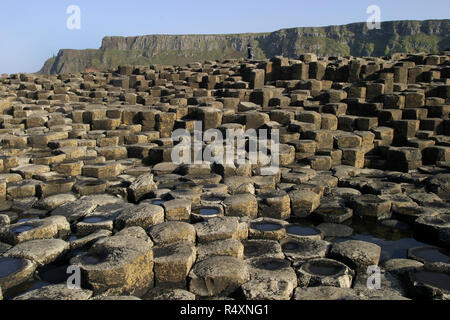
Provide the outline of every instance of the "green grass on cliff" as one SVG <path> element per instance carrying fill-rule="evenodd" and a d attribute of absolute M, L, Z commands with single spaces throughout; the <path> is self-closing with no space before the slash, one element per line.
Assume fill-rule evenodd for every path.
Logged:
<path fill-rule="evenodd" d="M 135 37 L 130 39 L 121 37 L 106 37 L 100 50 L 61 50 L 57 57 L 49 59 L 42 68 L 41 74 L 78 72 L 90 67 L 101 70 L 115 69 L 122 64 L 145 65 L 155 64 L 174 65 L 184 65 L 191 62 L 202 62 L 206 60 L 215 60 L 231 58 L 241 58 L 247 56 L 246 47 L 247 43 L 252 43 L 255 53 L 255 58 L 264 59 L 279 55 L 293 58 L 298 57 L 300 53 L 310 52 L 322 56 L 381 56 L 398 53 L 438 52 L 450 47 L 450 37 L 448 33 L 450 20 L 404 21 L 383 22 L 383 30 L 367 31 L 363 23 L 359 23 L 342 26 L 335 26 L 312 28 L 297 28 L 285 29 L 270 33 L 259 34 L 209 35 L 209 37 L 192 35 L 175 36 L 165 35 Z M 118 50 L 113 48 L 128 47 L 128 50 Z M 186 48 L 181 51 L 177 48 Z M 417 30 L 423 31 L 417 34 Z"/>
<path fill-rule="evenodd" d="M 388 45 L 390 52 L 416 53 L 421 52 L 438 52 L 440 49 L 439 43 L 442 41 L 442 37 L 432 35 L 420 34 L 415 35 L 403 36 L 398 39 L 394 39 L 389 42 Z"/>

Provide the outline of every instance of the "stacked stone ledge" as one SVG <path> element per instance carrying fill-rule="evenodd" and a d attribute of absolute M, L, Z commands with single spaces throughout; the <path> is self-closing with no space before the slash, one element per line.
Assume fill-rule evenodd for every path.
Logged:
<path fill-rule="evenodd" d="M 450 152 L 450 51 L 435 54 L 398 54 L 385 58 L 326 57 L 304 54 L 297 59 L 278 57 L 263 61 L 226 60 L 195 63 L 185 66 L 121 66 L 115 71 L 44 76 L 19 73 L 0 80 L 0 297 L 22 299 L 97 299 L 133 296 L 145 299 L 191 299 L 197 297 L 261 299 L 320 299 L 324 297 L 374 299 L 382 297 L 362 288 L 366 267 L 380 264 L 380 246 L 350 239 L 347 227 L 341 224 L 355 217 L 386 224 L 405 222 L 413 228 L 415 237 L 440 248 L 449 248 Z M 229 129 L 279 129 L 280 169 L 269 170 L 262 164 L 173 164 L 172 153 L 177 143 L 171 137 L 173 130 L 184 129 L 193 134 L 197 120 L 201 122 L 203 130 L 216 129 L 224 133 Z M 399 277 L 406 291 L 388 282 L 384 295 L 393 299 L 424 297 L 436 299 L 448 297 L 448 289 L 418 283 L 415 279 L 428 271 L 448 278 L 448 265 L 425 267 L 413 257 L 405 261 L 382 261 L 390 277 Z M 81 269 L 82 290 L 70 291 L 58 281 L 27 293 L 16 289 L 35 282 L 44 271 L 58 266 L 74 265 Z M 310 237 L 296 234 L 297 218 L 307 219 L 318 226 Z M 314 273 L 318 267 L 337 271 L 327 275 Z M 344 242 L 333 242 L 336 235 L 347 237 Z M 403 264 L 409 273 L 397 271 Z M 209 146 L 203 142 L 201 151 Z"/>

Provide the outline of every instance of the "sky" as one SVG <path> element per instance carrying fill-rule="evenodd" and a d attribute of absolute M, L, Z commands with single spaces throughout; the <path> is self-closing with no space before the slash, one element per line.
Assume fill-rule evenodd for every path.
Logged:
<path fill-rule="evenodd" d="M 47 59 L 58 53 L 59 49 L 75 49 L 100 48 L 103 36 L 131 36 L 151 34 L 212 34 L 258 32 L 270 32 L 285 28 L 295 27 L 335 25 L 366 21 L 370 15 L 366 11 L 369 5 L 378 5 L 381 10 L 381 21 L 402 20 L 450 19 L 450 0 L 347 0 L 343 1 L 329 0 L 229 0 L 222 1 L 212 0 L 128 0 L 124 1 L 108 0 L 0 0 L 0 73 L 37 72 Z M 67 13 L 67 8 L 72 5 L 80 7 L 80 29 L 68 30 L 67 21 L 71 15 Z"/>

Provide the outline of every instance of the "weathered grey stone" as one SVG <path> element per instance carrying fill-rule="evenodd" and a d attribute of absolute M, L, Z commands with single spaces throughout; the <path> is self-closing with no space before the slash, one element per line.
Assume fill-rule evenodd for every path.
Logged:
<path fill-rule="evenodd" d="M 129 208 L 127 208 L 120 213 L 115 220 L 115 224 L 116 228 L 121 229 L 128 227 L 137 226 L 146 229 L 154 225 L 159 224 L 164 222 L 164 210 L 162 207 L 145 203 L 140 204 Z"/>
<path fill-rule="evenodd" d="M 189 201 L 192 205 L 196 205 L 200 204 L 201 189 L 197 190 L 191 189 L 184 189 L 180 188 L 170 192 L 169 195 L 170 198 L 176 200 L 180 200 Z"/>
<path fill-rule="evenodd" d="M 91 299 L 89 300 L 94 300 L 113 301 L 136 301 L 143 300 L 139 298 L 134 296 L 98 296 Z"/>
<path fill-rule="evenodd" d="M 450 195 L 450 174 L 438 174 L 431 177 L 430 177 L 428 181 L 427 180 L 430 190 L 445 200 L 449 200 L 450 198 L 449 193 Z"/>
<path fill-rule="evenodd" d="M 71 264 L 81 267 L 82 281 L 83 285 L 89 288 L 96 294 L 106 293 L 109 295 L 116 295 L 127 294 L 141 296 L 153 286 L 154 279 L 153 266 L 153 255 L 152 244 L 147 241 L 128 236 L 116 236 L 98 240 L 91 248 L 87 254 L 73 258 Z"/>
<path fill-rule="evenodd" d="M 104 216 L 92 214 L 92 215 L 86 217 L 81 221 L 76 224 L 76 235 L 79 237 L 84 237 L 102 230 L 113 231 L 114 225 L 113 217 Z"/>
<path fill-rule="evenodd" d="M 4 214 L 0 214 L 0 227 L 8 226 L 10 223 L 10 218 L 9 216 Z"/>
<path fill-rule="evenodd" d="M 0 242 L 0 255 L 4 255 L 2 254 L 8 251 L 8 250 L 12 248 L 12 246 L 5 243 Z"/>
<path fill-rule="evenodd" d="M 70 241 L 70 247 L 72 250 L 77 249 L 83 248 L 83 247 L 93 243 L 100 239 L 104 237 L 108 237 L 112 235 L 112 232 L 107 230 L 100 230 L 98 231 L 93 233 L 85 237 L 80 238 L 76 238 L 76 240 L 74 240 Z"/>
<path fill-rule="evenodd" d="M 280 243 L 277 241 L 273 240 L 255 239 L 250 240 L 243 241 L 244 249 L 244 255 L 245 259 L 258 258 L 267 258 L 284 259 L 284 255 Z"/>
<path fill-rule="evenodd" d="M 189 291 L 199 296 L 207 297 L 218 296 L 222 295 L 226 296 L 236 291 L 239 287 L 250 279 L 250 276 L 247 264 L 241 260 L 233 257 L 219 257 L 215 256 L 204 260 L 195 264 L 189 275 Z"/>
<path fill-rule="evenodd" d="M 80 199 L 75 201 L 66 203 L 57 208 L 51 212 L 51 215 L 58 216 L 62 216 L 66 217 L 69 222 L 73 222 L 93 212 L 97 207 L 99 205 L 92 201 L 89 201 L 85 199 Z"/>
<path fill-rule="evenodd" d="M 16 297 L 12 300 L 88 300 L 93 296 L 93 292 L 89 290 L 79 289 L 69 289 L 66 284 L 56 284 L 47 286 L 34 290 L 28 292 Z"/>
<path fill-rule="evenodd" d="M 154 248 L 154 262 L 155 284 L 157 286 L 179 287 L 182 288 L 186 287 L 186 278 L 190 270 L 196 259 L 196 249 L 192 242 L 187 241 L 184 241 L 158 246 Z"/>
<path fill-rule="evenodd" d="M 230 256 L 242 259 L 244 255 L 244 247 L 240 241 L 235 239 L 226 239 L 203 244 L 199 244 L 197 248 L 197 260 L 199 261 L 203 260 L 208 257 L 213 256 Z"/>
<path fill-rule="evenodd" d="M 260 218 L 252 221 L 249 225 L 249 238 L 254 239 L 261 239 L 280 240 L 286 236 L 286 231 L 285 227 L 289 224 L 282 220 L 273 219 L 269 218 Z"/>
<path fill-rule="evenodd" d="M 227 198 L 224 202 L 225 210 L 225 216 L 243 217 L 256 218 L 258 214 L 258 204 L 255 196 L 248 194 L 238 194 Z"/>
<path fill-rule="evenodd" d="M 328 223 L 342 223 L 352 218 L 353 214 L 353 210 L 345 206 L 346 202 L 342 199 L 334 197 L 324 197 L 321 201 L 320 206 L 316 209 L 312 215 L 312 217 L 320 221 Z"/>
<path fill-rule="evenodd" d="M 313 211 L 319 207 L 320 203 L 320 196 L 312 191 L 300 190 L 295 190 L 297 191 L 292 191 L 289 195 L 291 199 L 291 206 L 292 212 L 295 216 L 303 218 L 308 217 Z"/>
<path fill-rule="evenodd" d="M 50 196 L 39 201 L 35 206 L 36 208 L 50 211 L 55 209 L 67 203 L 68 203 L 72 202 L 76 200 L 75 196 L 71 194 L 60 194 L 56 195 Z"/>
<path fill-rule="evenodd" d="M 354 240 L 349 240 L 344 242 L 338 243 L 334 243 L 331 248 L 329 254 L 329 258 L 335 259 L 344 263 L 353 269 L 360 269 L 364 272 L 369 266 L 378 265 L 380 258 L 381 253 L 381 249 L 378 245 L 371 243 L 362 241 Z"/>
<path fill-rule="evenodd" d="M 342 288 L 326 286 L 320 286 L 316 287 L 304 288 L 299 288 L 295 289 L 294 296 L 294 300 L 310 301 L 315 300 L 323 301 L 326 300 L 361 300 L 357 295 L 356 291 L 348 288 Z"/>
<path fill-rule="evenodd" d="M 187 241 L 195 243 L 196 239 L 196 229 L 194 226 L 184 222 L 171 221 L 159 224 L 152 227 L 148 230 L 148 233 L 156 245 L 168 244 L 181 241 Z"/>
<path fill-rule="evenodd" d="M 409 259 L 389 259 L 391 260 L 384 261 L 381 265 L 383 269 L 394 274 L 401 274 L 405 273 L 410 270 L 423 267 L 423 263 L 420 262 L 415 260 Z"/>
<path fill-rule="evenodd" d="M 313 259 L 315 260 L 310 260 L 303 264 L 297 269 L 298 281 L 299 287 L 333 286 L 343 288 L 351 288 L 354 272 L 343 263 L 329 259 Z"/>
<path fill-rule="evenodd" d="M 232 239 L 239 239 L 240 232 L 239 227 L 240 229 L 239 219 L 236 217 L 217 217 L 194 225 L 197 234 L 197 238 L 199 243 L 205 243 L 219 240 Z"/>
<path fill-rule="evenodd" d="M 424 215 L 415 220 L 414 225 L 414 236 L 419 239 L 423 239 L 429 242 L 439 243 L 441 242 L 440 233 L 445 230 L 450 230 L 450 216 L 445 213 L 441 214 L 434 214 Z"/>
<path fill-rule="evenodd" d="M 191 201 L 189 200 L 180 199 L 176 199 L 174 200 L 168 201 L 163 204 L 163 208 L 164 206 L 166 220 L 171 221 L 189 221 L 191 213 Z"/>
<path fill-rule="evenodd" d="M 10 75 L 0 80 L 0 146 L 0 253 L 3 260 L 8 251 L 32 258 L 43 280 L 60 257 L 82 259 L 84 286 L 93 289 L 96 299 L 124 299 L 124 295 L 135 294 L 141 296 L 153 286 L 153 260 L 148 252 L 153 243 L 163 252 L 157 277 L 160 281 L 185 287 L 189 264 L 213 259 L 237 259 L 248 264 L 258 258 L 283 259 L 297 269 L 312 259 L 334 258 L 356 270 L 352 290 L 336 289 L 297 290 L 299 298 L 320 299 L 325 292 L 338 299 L 371 300 L 417 298 L 445 298 L 447 251 L 450 247 L 449 193 L 450 125 L 448 50 L 437 54 L 395 54 L 382 58 L 322 57 L 303 52 L 297 60 L 279 56 L 266 61 L 232 59 L 190 64 L 181 68 L 169 66 L 120 66 L 117 70 L 63 74 L 50 77 L 24 74 Z M 237 142 L 243 149 L 227 163 L 175 164 L 172 153 L 179 142 L 170 137 L 177 128 L 194 133 L 197 118 L 205 129 L 217 128 L 226 140 L 202 142 L 199 150 L 181 151 L 191 159 L 212 151 L 218 154 L 214 144 L 231 142 L 226 130 L 267 129 Z M 379 262 L 378 238 L 394 241 L 409 234 L 412 228 L 414 239 L 437 247 L 409 248 L 409 259 L 392 259 L 385 262 L 381 275 L 382 289 L 367 289 L 368 266 Z M 228 277 L 236 297 L 279 299 L 292 299 L 292 286 L 276 275 L 275 269 L 269 275 L 237 284 Z M 25 277 L 11 278 L 17 288 L 2 288 L 8 300 L 23 286 L 30 286 L 34 270 Z M 256 163 L 240 162 L 252 158 L 251 148 L 255 142 L 267 143 L 269 153 L 259 152 Z M 158 297 L 179 298 L 196 297 L 192 292 L 154 290 Z M 207 291 L 207 299 L 231 299 L 220 281 L 217 292 Z M 425 286 L 408 280 L 411 272 L 417 272 Z M 374 237 L 366 243 L 343 241 L 360 238 L 361 234 Z M 383 258 L 397 255 L 390 246 L 383 246 Z M 278 137 L 279 160 L 272 168 L 270 161 L 277 158 L 274 141 Z M 53 245 L 69 242 L 71 253 Z M 311 277 L 302 274 L 304 285 L 311 285 Z M 431 266 L 440 268 L 425 274 L 422 269 Z M 33 246 L 37 243 L 49 243 L 48 249 Z M 328 278 L 328 284 L 340 285 Z"/>
<path fill-rule="evenodd" d="M 258 205 L 259 216 L 279 219 L 289 219 L 291 214 L 291 207 L 290 198 L 288 194 L 284 191 L 280 190 L 277 190 L 257 195 L 262 200 Z"/>
<path fill-rule="evenodd" d="M 409 291 L 413 298 L 420 299 L 445 300 L 450 300 L 450 294 L 449 282 L 450 276 L 450 267 L 446 265 L 425 264 L 423 268 L 419 268 L 408 271 L 408 277 L 407 275 Z"/>
<path fill-rule="evenodd" d="M 116 233 L 115 232 L 115 236 L 122 236 L 138 238 L 139 239 L 151 243 L 149 244 L 153 244 L 152 240 L 151 240 L 144 229 L 140 227 L 128 227 Z"/>
<path fill-rule="evenodd" d="M 303 239 L 307 238 L 313 240 L 322 240 L 323 236 L 323 235 L 322 231 L 317 228 L 313 226 L 307 226 L 300 224 L 290 224 L 285 227 L 286 231 L 288 237 L 292 238 Z"/>
<path fill-rule="evenodd" d="M 151 174 L 146 174 L 139 177 L 129 186 L 128 190 L 131 202 L 137 202 L 141 200 L 144 196 L 152 191 L 157 189 L 157 187 L 153 179 L 153 175 Z"/>
<path fill-rule="evenodd" d="M 413 259 L 422 263 L 437 263 L 450 264 L 450 251 L 442 248 L 429 246 L 423 247 L 416 247 L 408 249 L 408 258 Z"/>
<path fill-rule="evenodd" d="M 280 242 L 283 252 L 288 260 L 298 263 L 302 263 L 309 260 L 313 259 L 324 258 L 329 251 L 330 247 L 330 243 L 322 240 L 313 240 L 307 238 L 303 239 L 285 238 Z"/>
<path fill-rule="evenodd" d="M 359 197 L 355 197 L 353 205 L 354 205 L 354 213 L 357 215 L 370 217 L 378 219 L 386 219 L 391 217 L 391 211 L 390 213 L 392 203 L 388 200 L 384 200 L 377 196 L 366 194 L 368 195 L 363 195 Z"/>
<path fill-rule="evenodd" d="M 293 291 L 297 284 L 297 278 L 294 270 L 290 267 L 290 263 L 285 260 L 270 258 L 257 258 L 249 260 L 249 264 L 250 280 L 242 285 L 242 290 L 247 300 L 288 300 L 291 298 Z"/>
<path fill-rule="evenodd" d="M 145 300 L 155 300 L 174 301 L 189 300 L 191 301 L 196 300 L 196 295 L 188 291 L 182 289 L 160 288 L 154 288 L 150 290 L 149 290 L 143 298 Z"/>
<path fill-rule="evenodd" d="M 345 225 L 340 224 L 328 223 L 323 223 L 317 226 L 317 228 L 323 232 L 325 238 L 326 237 L 348 237 L 352 235 L 354 230 L 350 227 Z"/>
<path fill-rule="evenodd" d="M 228 186 L 228 190 L 232 195 L 235 194 L 239 194 L 244 193 L 246 192 L 241 192 L 245 189 L 241 186 L 243 186 L 248 184 L 253 185 L 252 179 L 248 177 L 240 176 L 234 176 L 230 177 L 227 177 L 224 181 L 223 183 Z"/>
<path fill-rule="evenodd" d="M 32 278 L 37 266 L 31 261 L 26 259 L 20 258 L 0 257 L 0 286 L 3 290 L 7 290 L 23 283 L 27 281 Z"/>
<path fill-rule="evenodd" d="M 43 266 L 53 262 L 62 256 L 70 247 L 69 243 L 59 239 L 44 239 L 40 240 L 34 240 L 21 243 L 15 246 L 3 255 L 7 257 L 21 258 L 28 259 L 34 262 L 39 266 Z"/>
<path fill-rule="evenodd" d="M 66 220 L 62 217 L 55 216 L 44 219 L 13 224 L 7 227 L 0 228 L 0 240 L 13 245 L 31 240 L 44 239 L 51 239 L 59 236 L 59 234 L 66 235 L 70 230 L 70 226 Z"/>

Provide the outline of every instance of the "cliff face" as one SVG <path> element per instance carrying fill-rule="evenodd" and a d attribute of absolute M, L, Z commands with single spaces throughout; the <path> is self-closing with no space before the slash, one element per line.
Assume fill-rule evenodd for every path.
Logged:
<path fill-rule="evenodd" d="M 450 20 L 407 21 L 397 21 L 383 22 L 380 30 L 368 30 L 365 23 L 357 23 L 340 26 L 293 28 L 269 33 L 214 35 L 153 35 L 130 37 L 104 37 L 100 49 L 76 50 L 60 50 L 57 56 L 48 60 L 39 73 L 47 74 L 79 72 L 87 68 L 92 68 L 103 70 L 115 68 L 121 64 L 133 64 L 137 65 L 160 64 L 180 65 L 197 61 L 245 57 L 248 43 L 254 45 L 256 58 L 260 59 L 269 58 L 279 54 L 288 57 L 295 57 L 302 53 L 308 52 L 330 56 L 343 55 L 366 56 L 380 56 L 398 52 L 416 53 L 421 52 L 437 52 L 450 46 Z"/>

